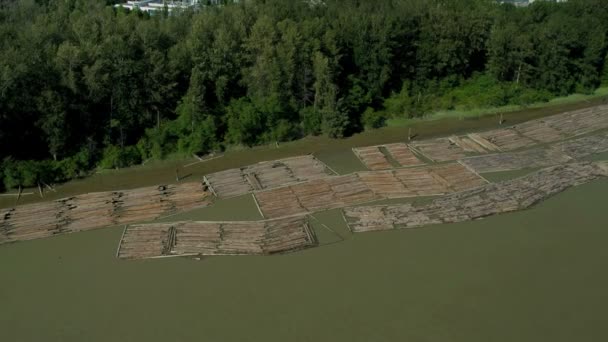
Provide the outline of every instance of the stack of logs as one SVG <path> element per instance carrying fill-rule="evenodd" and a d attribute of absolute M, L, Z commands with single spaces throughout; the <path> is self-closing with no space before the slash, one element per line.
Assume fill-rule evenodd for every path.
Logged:
<path fill-rule="evenodd" d="M 540 119 L 530 121 L 507 128 L 494 130 L 478 134 L 483 138 L 498 146 L 502 151 L 508 151 L 532 146 L 542 143 L 549 143 L 589 133 L 603 129 L 608 128 L 608 106 L 604 105 L 560 114 Z"/>
<path fill-rule="evenodd" d="M 570 157 L 576 159 L 584 158 L 594 154 L 608 152 L 608 133 L 604 133 L 561 142 L 553 145 L 552 149 L 566 154 Z"/>
<path fill-rule="evenodd" d="M 366 167 L 371 170 L 384 170 L 391 169 L 395 167 L 406 167 L 424 164 L 412 151 L 406 143 L 394 143 L 390 144 L 373 146 L 353 148 L 353 152 Z"/>
<path fill-rule="evenodd" d="M 568 112 L 527 122 L 513 126 L 477 133 L 447 138 L 440 138 L 416 142 L 412 142 L 409 147 L 431 160 L 438 162 L 457 160 L 473 155 L 510 151 L 536 146 L 540 144 L 555 142 L 608 128 L 608 105 Z"/>
<path fill-rule="evenodd" d="M 569 156 L 559 150 L 544 148 L 536 148 L 517 152 L 508 152 L 497 154 L 478 156 L 465 158 L 460 161 L 471 168 L 477 172 L 482 173 L 505 171 L 544 167 L 566 163 L 572 160 Z"/>
<path fill-rule="evenodd" d="M 87 230 L 102 227 L 154 219 L 166 215 L 208 205 L 211 201 L 209 194 L 206 190 L 206 186 L 200 183 L 185 183 L 174 185 L 165 185 L 121 191 L 92 193 L 62 199 L 54 201 L 20 206 L 10 209 L 0 210 L 0 243 L 48 237 L 59 234 Z"/>
<path fill-rule="evenodd" d="M 434 224 L 458 222 L 472 220 L 502 213 L 525 209 L 570 187 L 586 183 L 602 177 L 608 177 L 608 163 L 574 163 L 550 167 L 520 178 L 503 182 L 490 184 L 475 189 L 452 194 L 433 200 L 430 204 L 422 205 L 411 204 L 355 207 L 345 209 L 344 214 L 351 230 L 355 232 L 418 227 Z"/>
<path fill-rule="evenodd" d="M 227 198 L 246 194 L 255 191 L 274 188 L 305 181 L 325 178 L 334 174 L 326 166 L 312 155 L 302 156 L 273 161 L 263 162 L 237 169 L 231 169 L 207 175 L 204 180 L 214 194 L 221 198 Z"/>
<path fill-rule="evenodd" d="M 508 152 L 496 154 L 468 157 L 461 160 L 462 163 L 480 173 L 518 170 L 528 168 L 536 168 L 562 164 L 586 157 L 597 153 L 608 152 L 608 133 L 602 133 L 594 135 L 569 140 L 553 144 L 546 147 L 541 147 L 515 152 Z"/>
<path fill-rule="evenodd" d="M 317 242 L 313 232 L 308 225 L 306 217 L 301 216 L 272 220 L 244 222 L 179 222 L 135 225 L 127 227 L 121 240 L 117 254 L 119 258 L 136 259 L 170 256 L 203 255 L 264 255 L 294 251 L 305 248 L 315 246 Z"/>
<path fill-rule="evenodd" d="M 465 157 L 467 155 L 464 148 L 455 143 L 461 141 L 447 138 L 438 138 L 436 139 L 427 140 L 410 143 L 411 148 L 417 151 L 432 161 L 439 162 L 455 160 Z"/>
<path fill-rule="evenodd" d="M 476 187 L 488 183 L 476 174 L 459 163 L 446 164 L 382 171 L 364 172 L 306 182 L 290 186 L 254 193 L 257 202 L 264 217 L 273 218 L 353 205 L 381 199 L 439 195 Z"/>

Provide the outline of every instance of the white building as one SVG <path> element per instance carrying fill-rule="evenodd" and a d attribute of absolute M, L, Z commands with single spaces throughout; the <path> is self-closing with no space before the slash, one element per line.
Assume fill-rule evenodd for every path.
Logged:
<path fill-rule="evenodd" d="M 137 9 L 144 12 L 154 13 L 155 12 L 162 11 L 166 7 L 169 12 L 175 9 L 182 9 L 199 6 L 204 3 L 214 4 L 218 4 L 221 0 L 182 0 L 178 1 L 168 0 L 137 0 L 133 1 L 128 1 L 124 3 L 113 5 L 116 7 L 122 7 L 131 10 Z"/>
<path fill-rule="evenodd" d="M 565 2 L 568 0 L 500 0 L 499 3 L 509 3 L 519 7 L 524 7 L 529 5 L 537 1 L 559 2 Z"/>

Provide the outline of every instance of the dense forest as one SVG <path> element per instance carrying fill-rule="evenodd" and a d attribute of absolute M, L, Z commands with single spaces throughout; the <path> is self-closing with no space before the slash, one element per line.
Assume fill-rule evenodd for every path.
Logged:
<path fill-rule="evenodd" d="M 608 3 L 604 0 L 571 0 L 563 4 L 540 0 L 526 8 L 498 4 L 492 0 L 330 0 L 319 1 L 249 0 L 155 15 L 111 7 L 112 3 L 98 0 L 21 0 L 0 2 L 0 174 L 5 189 L 77 178 L 95 167 L 122 167 L 175 154 L 205 153 L 237 146 L 248 146 L 321 134 L 337 138 L 382 125 L 388 117 L 416 117 L 441 109 L 456 109 L 532 103 L 575 92 L 590 93 L 603 82 L 608 40 Z"/>

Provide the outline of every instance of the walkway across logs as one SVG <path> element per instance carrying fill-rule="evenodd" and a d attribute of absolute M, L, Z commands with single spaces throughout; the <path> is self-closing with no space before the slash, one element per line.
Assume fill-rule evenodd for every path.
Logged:
<path fill-rule="evenodd" d="M 546 168 L 526 176 L 512 180 L 490 184 L 470 190 L 447 195 L 434 200 L 430 204 L 422 205 L 410 204 L 354 207 L 344 209 L 344 216 L 352 232 L 361 232 L 402 228 L 422 227 L 428 225 L 468 221 L 498 214 L 526 209 L 543 200 L 574 186 L 580 185 L 604 177 L 608 177 L 608 162 L 591 163 L 573 163 Z"/>
<path fill-rule="evenodd" d="M 133 225 L 126 227 L 118 249 L 117 257 L 127 259 L 136 259 L 172 256 L 201 255 L 264 255 L 289 252 L 315 246 L 317 242 L 313 231 L 308 225 L 308 220 L 304 215 L 273 220 L 242 222 L 184 222 L 162 223 Z"/>
<path fill-rule="evenodd" d="M 206 191 L 206 186 L 200 183 L 184 183 L 175 185 L 165 185 L 121 191 L 90 193 L 49 202 L 18 206 L 10 209 L 0 209 L 0 244 L 9 242 L 49 237 L 54 235 L 154 219 L 167 215 L 206 206 L 211 202 L 211 195 Z"/>

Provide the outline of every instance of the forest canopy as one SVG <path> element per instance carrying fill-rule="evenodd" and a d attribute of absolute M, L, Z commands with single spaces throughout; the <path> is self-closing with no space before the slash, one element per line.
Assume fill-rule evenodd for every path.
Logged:
<path fill-rule="evenodd" d="M 590 93 L 608 79 L 605 67 L 607 49 L 608 3 L 603 0 L 573 0 L 563 3 L 539 1 L 524 9 L 490 0 L 327 0 L 323 1 L 249 0 L 155 15 L 112 7 L 110 2 L 96 0 L 20 1 L 0 2 L 0 179 L 6 188 L 72 179 L 96 167 L 122 167 L 177 153 L 206 153 L 237 145 L 249 146 L 321 134 L 337 138 L 381 125 L 389 117 L 416 117 L 440 109 L 473 108 L 537 102 L 576 92 Z"/>

